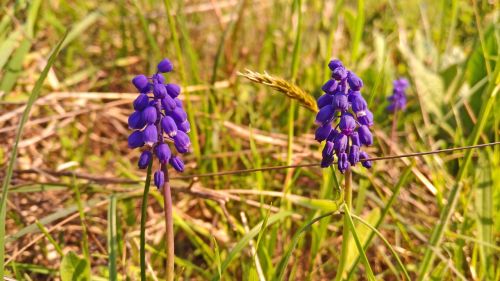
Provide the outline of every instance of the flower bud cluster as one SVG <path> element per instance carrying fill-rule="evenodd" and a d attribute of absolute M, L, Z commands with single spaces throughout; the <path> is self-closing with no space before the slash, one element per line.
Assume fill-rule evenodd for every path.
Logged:
<path fill-rule="evenodd" d="M 168 59 L 164 59 L 157 65 L 157 72 L 149 77 L 142 75 L 138 75 L 133 78 L 132 82 L 139 92 L 139 94 L 133 103 L 134 111 L 128 118 L 128 122 L 129 128 L 135 130 L 128 136 L 128 146 L 131 148 L 144 148 L 139 158 L 138 165 L 139 169 L 145 169 L 152 160 L 155 155 L 161 165 L 170 164 L 177 172 L 183 172 L 184 168 L 184 164 L 180 157 L 173 154 L 171 149 L 167 143 L 169 142 L 173 143 L 177 152 L 181 154 L 189 152 L 191 144 L 188 134 L 190 130 L 190 124 L 187 119 L 187 115 L 179 98 L 181 90 L 178 85 L 166 83 L 162 73 L 167 73 L 173 71 L 173 65 Z M 161 188 L 165 182 L 165 176 L 162 170 L 158 169 L 153 176 L 156 187 Z"/>
<path fill-rule="evenodd" d="M 337 157 L 338 169 L 343 173 L 351 166 L 355 165 L 362 160 L 369 158 L 367 153 L 361 150 L 362 146 L 369 146 L 373 144 L 373 138 L 370 128 L 373 124 L 373 114 L 367 107 L 367 103 L 360 92 L 364 82 L 355 74 L 344 67 L 341 61 L 336 59 L 329 62 L 329 67 L 332 72 L 331 78 L 323 85 L 322 89 L 325 94 L 318 98 L 317 103 L 319 110 L 316 117 L 316 122 L 319 126 L 316 131 L 315 135 L 315 139 L 320 142 L 326 141 L 322 154 L 322 158 L 321 167 L 326 168 L 333 164 L 335 154 Z M 371 161 L 362 161 L 362 165 L 368 169 L 372 166 Z"/>

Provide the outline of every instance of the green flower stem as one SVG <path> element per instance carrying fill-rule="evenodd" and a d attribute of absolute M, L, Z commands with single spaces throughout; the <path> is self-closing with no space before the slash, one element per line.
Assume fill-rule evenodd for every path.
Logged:
<path fill-rule="evenodd" d="M 147 174 L 145 184 L 142 201 L 141 211 L 140 234 L 140 261 L 141 277 L 141 281 L 146 281 L 146 269 L 145 246 L 145 227 L 147 219 L 147 202 L 150 186 L 151 179 L 152 163 L 152 158 L 147 169 Z"/>
<path fill-rule="evenodd" d="M 346 266 L 348 253 L 349 243 L 351 233 L 351 229 L 350 227 L 348 214 L 344 213 L 343 231 L 342 240 L 341 256 L 336 275 L 335 280 L 337 281 L 341 280 Z M 350 168 L 348 168 L 345 173 L 345 179 L 344 196 L 345 208 L 350 210 L 352 206 L 352 174 Z"/>

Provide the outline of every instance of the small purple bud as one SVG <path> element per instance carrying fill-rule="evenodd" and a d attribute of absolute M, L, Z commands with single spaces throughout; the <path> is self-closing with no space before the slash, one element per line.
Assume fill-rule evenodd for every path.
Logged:
<path fill-rule="evenodd" d="M 341 152 L 338 158 L 338 168 L 341 173 L 344 173 L 349 167 L 349 163 L 347 158 L 348 158 L 346 153 L 345 152 Z"/>
<path fill-rule="evenodd" d="M 348 87 L 346 79 L 340 81 L 338 86 L 336 92 L 337 93 L 347 94 L 348 92 Z"/>
<path fill-rule="evenodd" d="M 146 76 L 141 74 L 136 76 L 132 79 L 132 82 L 137 89 L 138 90 L 141 92 L 148 88 L 149 84 L 148 79 Z"/>
<path fill-rule="evenodd" d="M 176 103 L 174 99 L 168 95 L 167 95 L 161 100 L 162 106 L 165 110 L 166 111 L 172 111 L 177 107 Z"/>
<path fill-rule="evenodd" d="M 335 129 L 333 129 L 330 133 L 328 137 L 327 138 L 328 141 L 332 141 L 333 142 L 340 132 L 339 132 Z"/>
<path fill-rule="evenodd" d="M 322 156 L 324 160 L 326 158 L 329 159 L 334 157 L 334 143 L 330 141 L 327 141 L 322 151 Z"/>
<path fill-rule="evenodd" d="M 359 156 L 360 150 L 359 146 L 355 145 L 352 145 L 350 148 L 349 154 L 348 158 L 351 165 L 354 166 L 359 162 Z"/>
<path fill-rule="evenodd" d="M 129 148 L 135 148 L 142 147 L 144 144 L 143 138 L 143 134 L 142 132 L 137 130 L 131 133 L 128 138 L 128 144 Z"/>
<path fill-rule="evenodd" d="M 347 78 L 347 70 L 343 67 L 338 67 L 333 70 L 332 73 L 332 77 L 337 80 L 343 80 Z"/>
<path fill-rule="evenodd" d="M 186 120 L 187 120 L 187 115 L 185 111 L 181 108 L 180 107 L 176 107 L 173 111 L 166 113 L 173 118 L 176 123 L 180 124 Z"/>
<path fill-rule="evenodd" d="M 158 134 L 156 126 L 153 124 L 149 124 L 151 125 L 147 125 L 143 132 L 142 137 L 143 135 L 143 141 L 146 145 L 151 146 L 153 146 L 158 140 Z"/>
<path fill-rule="evenodd" d="M 142 129 L 146 124 L 143 119 L 142 117 L 142 113 L 139 111 L 135 111 L 129 116 L 128 121 L 128 125 L 130 129 Z"/>
<path fill-rule="evenodd" d="M 367 108 L 367 104 L 363 97 L 360 95 L 354 95 L 351 102 L 352 110 L 356 113 L 360 111 L 365 111 Z"/>
<path fill-rule="evenodd" d="M 146 124 L 153 124 L 156 122 L 157 118 L 157 111 L 155 107 L 153 106 L 147 106 L 142 112 L 142 118 Z"/>
<path fill-rule="evenodd" d="M 328 123 L 332 121 L 335 115 L 335 110 L 333 106 L 331 105 L 327 105 L 320 109 L 316 117 L 316 123 L 319 124 L 324 124 Z"/>
<path fill-rule="evenodd" d="M 316 141 L 321 142 L 327 139 L 330 134 L 332 130 L 332 127 L 330 123 L 327 123 L 317 128 L 315 134 L 315 140 L 318 140 Z"/>
<path fill-rule="evenodd" d="M 348 92 L 348 100 L 351 104 L 352 103 L 354 98 L 356 97 L 354 96 L 360 95 L 362 94 L 358 91 L 354 91 L 350 90 Z"/>
<path fill-rule="evenodd" d="M 337 59 L 334 59 L 329 62 L 328 67 L 329 67 L 331 71 L 333 71 L 339 67 L 343 67 L 343 65 L 341 61 Z"/>
<path fill-rule="evenodd" d="M 353 132 L 350 136 L 351 141 L 352 145 L 355 145 L 359 147 L 361 146 L 359 138 L 359 136 L 358 132 Z"/>
<path fill-rule="evenodd" d="M 333 156 L 332 158 L 323 158 L 321 162 L 321 166 L 322 168 L 326 168 L 332 165 L 334 160 Z"/>
<path fill-rule="evenodd" d="M 179 85 L 175 84 L 167 84 L 166 87 L 167 92 L 170 97 L 174 98 L 178 97 L 181 91 L 181 89 Z"/>
<path fill-rule="evenodd" d="M 344 111 L 346 111 L 348 108 L 348 99 L 346 95 L 341 93 L 339 93 L 332 96 L 334 97 L 332 103 L 335 110 Z"/>
<path fill-rule="evenodd" d="M 160 163 L 165 164 L 167 163 L 171 156 L 171 151 L 168 145 L 164 143 L 162 143 L 158 145 L 155 150 L 155 153 Z"/>
<path fill-rule="evenodd" d="M 151 152 L 152 151 L 146 150 L 142 152 L 139 158 L 138 165 L 139 169 L 145 169 L 149 164 L 153 156 Z"/>
<path fill-rule="evenodd" d="M 332 94 L 337 88 L 338 84 L 338 82 L 332 79 L 330 79 L 322 86 L 322 90 L 326 93 L 328 94 Z"/>
<path fill-rule="evenodd" d="M 339 127 L 342 133 L 348 136 L 352 134 L 354 131 L 356 127 L 356 122 L 352 115 L 348 114 L 342 114 L 341 119 L 340 117 Z"/>
<path fill-rule="evenodd" d="M 362 162 L 363 167 L 367 168 L 371 168 L 372 166 L 372 161 L 362 161 L 369 158 L 367 153 L 363 151 L 361 151 L 359 155 L 359 157 Z"/>
<path fill-rule="evenodd" d="M 334 148 L 337 153 L 341 153 L 346 151 L 348 142 L 348 137 L 345 135 L 341 133 L 339 134 L 338 134 L 334 140 Z"/>
<path fill-rule="evenodd" d="M 181 158 L 177 157 L 178 156 L 174 156 L 170 158 L 169 162 L 172 167 L 177 171 L 179 172 L 183 172 L 184 170 L 184 164 Z"/>
<path fill-rule="evenodd" d="M 186 133 L 189 133 L 191 128 L 189 121 L 188 122 L 187 120 L 179 124 L 178 129 Z"/>
<path fill-rule="evenodd" d="M 141 94 L 134 100 L 133 105 L 134 109 L 138 111 L 141 111 L 148 106 L 149 102 L 149 99 L 147 95 L 145 94 Z"/>
<path fill-rule="evenodd" d="M 373 121 L 373 113 L 367 109 L 366 111 L 361 111 L 357 113 L 357 117 L 359 122 L 363 125 L 365 125 L 369 127 L 373 126 L 374 122 Z"/>
<path fill-rule="evenodd" d="M 166 59 L 161 60 L 159 64 L 157 66 L 158 72 L 164 73 L 171 72 L 173 69 L 173 65 L 169 60 L 165 58 Z"/>
<path fill-rule="evenodd" d="M 325 158 L 321 159 L 321 168 L 326 168 L 330 167 L 333 163 L 333 157 L 331 158 Z"/>
<path fill-rule="evenodd" d="M 165 87 L 165 85 L 159 83 L 155 83 L 153 87 L 153 93 L 156 98 L 162 99 L 167 95 L 167 91 Z"/>
<path fill-rule="evenodd" d="M 363 82 L 357 75 L 350 71 L 348 71 L 348 83 L 351 89 L 355 91 L 359 91 L 363 86 Z"/>
<path fill-rule="evenodd" d="M 371 133 L 369 128 L 365 125 L 363 125 L 358 128 L 359 138 L 362 144 L 369 146 L 373 144 L 373 137 Z"/>
<path fill-rule="evenodd" d="M 409 84 L 408 80 L 404 78 L 399 78 L 401 79 L 394 80 L 393 85 L 394 88 L 400 89 L 404 91 L 409 85 Z"/>
<path fill-rule="evenodd" d="M 161 123 L 163 130 L 169 137 L 173 138 L 177 133 L 177 126 L 174 120 L 170 116 L 166 116 L 162 118 Z"/>
<path fill-rule="evenodd" d="M 190 139 L 189 138 L 187 134 L 179 130 L 178 129 L 176 136 L 174 136 L 174 144 L 178 152 L 183 154 L 188 152 L 191 145 Z"/>
<path fill-rule="evenodd" d="M 321 108 L 327 105 L 331 105 L 333 101 L 333 98 L 334 96 L 327 94 L 320 96 L 317 101 L 318 108 Z"/>
<path fill-rule="evenodd" d="M 174 98 L 175 104 L 176 102 L 177 107 L 183 108 L 183 104 L 181 100 L 178 98 Z"/>
<path fill-rule="evenodd" d="M 152 76 L 153 81 L 155 81 L 155 82 L 160 84 L 164 84 L 165 80 L 165 77 L 161 74 L 157 73 Z"/>
<path fill-rule="evenodd" d="M 164 173 L 160 170 L 159 170 L 154 173 L 154 183 L 157 188 L 160 189 L 162 188 L 165 182 L 165 180 Z"/>

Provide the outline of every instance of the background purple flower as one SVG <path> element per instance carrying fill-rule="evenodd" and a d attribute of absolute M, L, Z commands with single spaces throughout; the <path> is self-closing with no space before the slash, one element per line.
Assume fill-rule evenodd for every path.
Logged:
<path fill-rule="evenodd" d="M 408 80 L 404 78 L 396 79 L 393 83 L 393 94 L 387 98 L 390 102 L 390 104 L 387 108 L 387 110 L 391 112 L 395 112 L 399 110 L 404 111 L 406 108 L 406 104 L 407 100 L 406 95 L 406 90 L 409 86 L 409 84 Z"/>

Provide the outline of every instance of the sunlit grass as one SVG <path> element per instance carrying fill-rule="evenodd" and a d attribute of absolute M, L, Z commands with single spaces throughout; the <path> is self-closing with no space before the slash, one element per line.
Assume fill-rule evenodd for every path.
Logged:
<path fill-rule="evenodd" d="M 0 239 L 5 248 L 5 275 L 20 280 L 70 280 L 75 275 L 101 280 L 139 280 L 143 271 L 147 280 L 161 280 L 165 275 L 165 250 L 162 194 L 150 191 L 148 200 L 143 200 L 145 173 L 136 168 L 137 153 L 127 149 L 127 116 L 132 111 L 130 78 L 139 73 L 150 72 L 160 58 L 169 57 L 178 69 L 170 78 L 183 85 L 195 150 L 186 159 L 186 175 L 295 164 L 315 164 L 321 160 L 320 146 L 314 140 L 314 101 L 327 74 L 326 65 L 331 57 L 340 58 L 365 81 L 363 92 L 375 116 L 375 145 L 369 149 L 370 156 L 386 156 L 492 142 L 500 140 L 498 41 L 498 8 L 487 1 L 334 1 L 80 1 L 9 1 L 0 5 L 0 175 L 3 180 Z M 356 235 L 346 246 L 350 252 L 343 276 L 350 280 L 367 280 L 370 267 L 378 280 L 425 279 L 446 280 L 498 280 L 498 254 L 500 194 L 500 147 L 496 146 L 420 157 L 377 161 L 372 169 L 353 168 L 352 208 L 343 212 L 344 177 L 335 170 L 311 167 L 189 179 L 173 178 L 176 275 L 183 280 L 334 280 L 341 256 L 343 218 Z M 391 138 L 392 116 L 385 111 L 393 79 L 404 76 L 410 80 L 408 109 L 397 117 L 395 138 Z M 56 46 L 62 48 L 57 57 L 49 55 Z M 238 73 L 256 78 L 250 80 L 239 77 Z M 63 45 L 57 45 L 68 29 Z"/>

